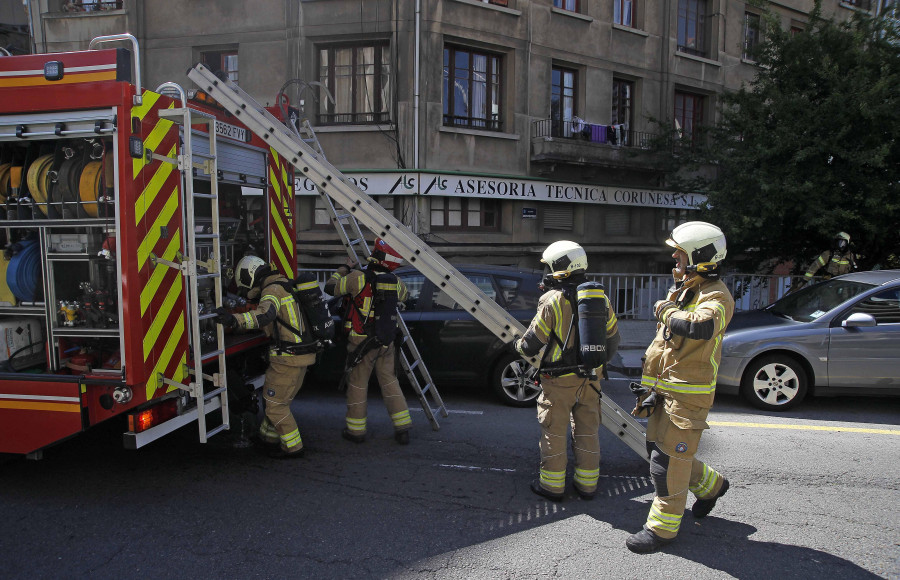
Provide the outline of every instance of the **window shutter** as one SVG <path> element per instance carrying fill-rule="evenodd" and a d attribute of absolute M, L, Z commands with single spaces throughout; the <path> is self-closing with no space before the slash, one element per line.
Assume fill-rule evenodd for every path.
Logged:
<path fill-rule="evenodd" d="M 568 204 L 554 204 L 553 206 L 545 208 L 543 212 L 544 222 L 544 229 L 550 229 L 571 231 L 573 228 L 574 214 L 573 207 Z"/>

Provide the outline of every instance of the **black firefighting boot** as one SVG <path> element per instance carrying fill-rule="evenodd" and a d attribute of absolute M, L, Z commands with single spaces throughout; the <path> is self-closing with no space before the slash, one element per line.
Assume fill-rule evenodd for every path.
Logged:
<path fill-rule="evenodd" d="M 360 435 L 352 433 L 348 428 L 344 428 L 342 432 L 342 437 L 347 440 L 356 443 L 363 443 L 365 440 L 365 435 Z"/>
<path fill-rule="evenodd" d="M 268 452 L 268 456 L 271 458 L 280 459 L 294 459 L 303 458 L 305 454 L 305 449 L 301 448 L 299 451 L 289 452 L 279 447 Z"/>
<path fill-rule="evenodd" d="M 401 431 L 395 431 L 394 436 L 396 442 L 402 445 L 408 445 L 410 440 L 409 429 Z"/>
<path fill-rule="evenodd" d="M 589 492 L 584 491 L 580 489 L 577 485 L 573 485 L 574 489 L 582 500 L 588 501 L 593 500 L 596 496 L 596 490 Z"/>
<path fill-rule="evenodd" d="M 723 484 L 719 492 L 713 497 L 706 499 L 697 499 L 692 507 L 692 513 L 695 518 L 699 519 L 708 515 L 716 504 L 717 499 L 723 496 L 728 490 L 730 486 L 728 480 L 724 479 Z"/>
<path fill-rule="evenodd" d="M 530 484 L 530 488 L 532 492 L 547 499 L 551 501 L 558 502 L 563 501 L 563 494 L 556 494 L 549 491 L 543 488 L 540 484 L 539 480 L 535 479 Z"/>
<path fill-rule="evenodd" d="M 626 545 L 629 550 L 636 553 L 651 553 L 656 551 L 663 546 L 672 542 L 675 538 L 669 539 L 663 538 L 657 535 L 646 527 L 640 531 L 631 535 L 626 539 Z"/>

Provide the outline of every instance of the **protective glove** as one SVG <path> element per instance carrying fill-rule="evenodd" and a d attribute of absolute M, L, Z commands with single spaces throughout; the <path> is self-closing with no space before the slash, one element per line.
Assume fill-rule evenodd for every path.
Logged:
<path fill-rule="evenodd" d="M 233 315 L 224 307 L 219 307 L 214 310 L 216 315 L 215 320 L 216 323 L 221 325 L 225 328 L 229 329 L 237 326 L 237 321 Z"/>
<path fill-rule="evenodd" d="M 633 382 L 629 386 L 630 389 L 637 398 L 635 406 L 631 413 L 635 417 L 642 418 L 646 418 L 653 414 L 656 408 L 661 402 L 656 391 L 650 388 L 644 386 L 639 383 Z"/>
<path fill-rule="evenodd" d="M 677 310 L 677 305 L 673 302 L 669 300 L 660 300 L 655 303 L 654 308 L 654 315 L 656 319 L 665 324 L 666 322 L 663 317 L 664 317 L 666 311 L 670 308 L 676 308 Z"/>

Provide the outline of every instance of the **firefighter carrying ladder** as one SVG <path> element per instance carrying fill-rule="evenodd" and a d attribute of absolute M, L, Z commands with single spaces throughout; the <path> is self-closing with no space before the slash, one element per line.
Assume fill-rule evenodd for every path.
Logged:
<path fill-rule="evenodd" d="M 161 109 L 158 116 L 183 127 L 181 152 L 175 159 L 152 153 L 152 158 L 178 166 L 181 177 L 184 209 L 185 253 L 177 256 L 177 263 L 151 255 L 151 260 L 155 267 L 164 266 L 179 269 L 186 280 L 188 296 L 188 311 L 192 357 L 187 371 L 191 379 L 188 385 L 162 377 L 162 381 L 186 392 L 195 399 L 200 441 L 205 444 L 210 436 L 229 428 L 228 398 L 225 377 L 225 350 L 223 326 L 216 324 L 216 348 L 211 352 L 202 352 L 203 341 L 200 336 L 201 322 L 216 317 L 215 313 L 200 314 L 198 282 L 204 279 L 212 279 L 214 283 L 214 299 L 217 307 L 222 305 L 223 295 L 221 272 L 220 224 L 219 219 L 215 124 L 216 120 L 213 115 L 188 108 L 185 91 L 176 83 L 164 83 L 155 92 L 174 91 L 180 95 L 181 108 Z M 198 231 L 195 212 L 195 199 L 208 199 L 211 207 L 211 231 Z M 206 125 L 209 142 L 209 154 L 194 152 L 192 142 L 192 127 Z M 193 185 L 193 168 L 201 170 L 210 176 L 210 194 L 195 193 Z M 221 424 L 207 431 L 206 414 L 221 409 Z M 203 361 L 214 357 L 218 360 L 218 372 L 211 375 L 203 374 Z M 210 245 L 208 260 L 199 260 L 197 242 Z M 211 383 L 212 389 L 205 393 L 205 382 Z M 186 416 L 194 416 L 193 411 Z"/>
<path fill-rule="evenodd" d="M 435 412 L 440 412 L 442 416 L 447 417 L 448 411 L 442 399 L 404 320 L 398 308 L 397 315 L 398 327 L 402 335 L 399 351 L 400 362 L 408 378 L 433 429 L 438 431 L 440 427 Z M 352 213 L 342 210 L 340 214 L 332 199 L 317 184 L 317 189 L 325 204 L 327 210 L 350 259 L 361 266 L 371 253 L 360 226 Z M 305 117 L 300 122 L 300 127 L 297 134 L 303 142 L 309 145 L 323 160 L 327 159 L 316 134 Z M 428 396 L 432 399 L 429 403 Z"/>
<path fill-rule="evenodd" d="M 338 171 L 307 144 L 233 83 L 221 80 L 201 64 L 188 71 L 189 78 L 238 118 L 241 122 L 283 156 L 303 175 L 311 180 L 324 193 L 349 211 L 351 215 L 387 242 L 410 263 L 470 313 L 489 330 L 505 343 L 513 342 L 524 334 L 525 329 L 519 322 L 440 256 L 420 240 L 417 236 Z M 622 440 L 641 457 L 648 461 L 645 432 L 637 421 L 605 396 L 601 401 L 602 424 Z M 536 367 L 540 364 L 536 356 L 527 361 Z"/>

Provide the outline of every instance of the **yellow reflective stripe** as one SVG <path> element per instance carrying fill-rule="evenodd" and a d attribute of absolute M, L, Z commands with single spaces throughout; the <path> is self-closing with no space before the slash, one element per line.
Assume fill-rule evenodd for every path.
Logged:
<path fill-rule="evenodd" d="M 818 259 L 819 264 L 823 266 L 825 265 L 825 261 L 822 257 L 821 254 Z"/>
<path fill-rule="evenodd" d="M 164 206 L 152 224 L 147 230 L 146 236 L 141 242 L 138 248 L 138 268 L 142 269 L 149 258 L 151 252 L 161 237 L 161 233 L 168 225 L 179 206 L 178 199 L 178 188 L 172 190 Z"/>
<path fill-rule="evenodd" d="M 561 301 L 558 299 L 550 303 L 554 313 L 554 332 L 560 340 L 565 340 L 562 329 L 562 314 Z M 550 362 L 557 362 L 562 356 L 562 348 L 558 343 L 554 343 L 551 351 Z"/>
<path fill-rule="evenodd" d="M 650 510 L 647 521 L 648 528 L 657 528 L 674 533 L 678 532 L 682 518 L 681 515 L 668 514 L 660 511 L 654 504 Z"/>
<path fill-rule="evenodd" d="M 716 355 L 722 340 L 722 335 L 717 335 L 715 339 L 715 345 L 712 351 L 710 358 L 710 362 L 713 368 L 714 383 L 715 385 L 715 378 L 717 375 L 719 365 L 716 361 Z"/>
<path fill-rule="evenodd" d="M 285 435 L 281 435 L 280 437 L 286 448 L 294 447 L 298 445 L 302 445 L 302 440 L 298 429 L 296 429 Z"/>
<path fill-rule="evenodd" d="M 175 305 L 180 303 L 178 299 L 181 294 L 183 287 L 182 277 L 179 276 L 174 279 L 172 284 L 169 289 L 165 298 L 161 304 L 160 309 L 153 318 L 151 323 L 147 330 L 143 340 L 143 360 L 147 360 L 171 313 Z"/>
<path fill-rule="evenodd" d="M 405 410 L 391 415 L 392 421 L 395 427 L 405 426 L 411 424 L 411 418 L 408 410 Z"/>
<path fill-rule="evenodd" d="M 141 192 L 135 202 L 135 225 L 138 225 L 143 220 L 146 213 L 158 195 L 166 181 L 175 169 L 174 165 L 167 163 L 161 163 Z M 174 145 L 167 155 L 170 157 L 175 154 L 176 147 Z M 173 190 L 177 193 L 177 187 Z"/>
<path fill-rule="evenodd" d="M 700 481 L 696 484 L 689 487 L 690 491 L 698 497 L 702 498 L 709 495 L 715 487 L 719 477 L 718 473 L 704 464 L 703 467 Z"/>
<path fill-rule="evenodd" d="M 297 303 L 292 296 L 287 296 L 281 299 L 281 306 L 287 306 L 286 310 L 288 311 L 289 319 L 289 323 L 296 329 L 302 332 L 301 322 L 297 316 L 297 309 L 293 306 Z M 302 342 L 302 337 L 292 332 L 290 333 L 294 338 L 294 342 L 298 343 Z"/>
<path fill-rule="evenodd" d="M 318 282 L 314 280 L 313 281 L 305 282 L 299 284 L 298 283 L 296 287 L 298 291 L 304 291 L 313 289 L 318 287 Z"/>
<path fill-rule="evenodd" d="M 347 417 L 346 420 L 347 427 L 349 431 L 365 432 L 367 419 L 366 418 L 358 419 Z"/>
<path fill-rule="evenodd" d="M 576 468 L 574 476 L 574 480 L 586 487 L 592 487 L 597 484 L 599 477 L 599 469 L 587 470 Z"/>
<path fill-rule="evenodd" d="M 253 317 L 250 312 L 246 312 L 241 314 L 244 320 L 243 327 L 246 329 L 255 328 L 255 323 Z"/>
<path fill-rule="evenodd" d="M 642 375 L 642 379 L 641 384 L 648 386 L 655 386 L 660 389 L 675 392 L 690 394 L 708 394 L 714 392 L 715 388 L 715 382 L 708 384 L 677 383 L 645 375 Z"/>
<path fill-rule="evenodd" d="M 146 286 L 142 289 L 140 296 L 140 311 L 142 317 L 145 314 L 147 309 L 159 290 L 159 288 L 169 270 L 166 268 L 154 268 L 148 281 Z M 180 248 L 181 243 L 180 230 L 176 230 L 175 234 L 163 254 L 163 259 L 170 261 L 174 261 L 177 252 Z"/>
<path fill-rule="evenodd" d="M 614 313 L 613 313 L 611 317 L 609 318 L 607 322 L 606 328 L 607 332 L 617 325 L 617 319 Z"/>
<path fill-rule="evenodd" d="M 540 473 L 540 482 L 549 488 L 565 488 L 565 471 L 549 471 L 541 468 Z"/>
<path fill-rule="evenodd" d="M 583 289 L 577 291 L 577 300 L 593 298 L 601 298 L 605 300 L 606 296 L 604 290 L 600 289 Z"/>

